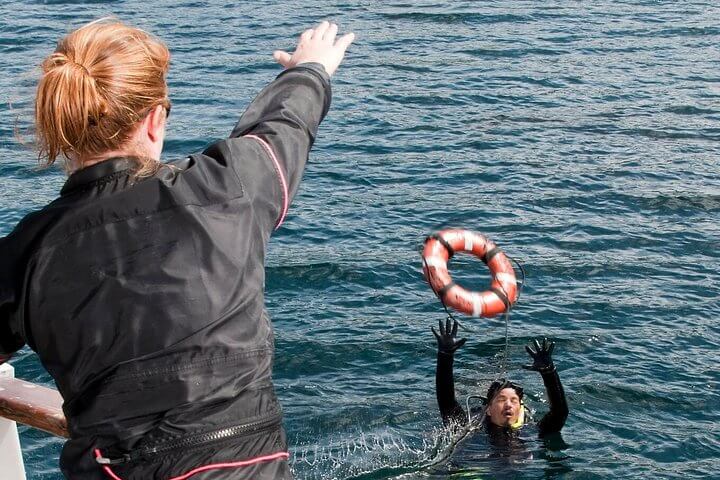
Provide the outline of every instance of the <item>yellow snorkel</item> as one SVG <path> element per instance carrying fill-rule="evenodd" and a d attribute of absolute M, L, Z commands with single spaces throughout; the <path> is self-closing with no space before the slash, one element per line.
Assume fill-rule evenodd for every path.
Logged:
<path fill-rule="evenodd" d="M 524 425 L 525 421 L 525 407 L 523 403 L 521 403 L 520 406 L 519 414 L 517 420 L 513 423 L 509 425 L 510 428 L 514 430 L 521 428 Z"/>

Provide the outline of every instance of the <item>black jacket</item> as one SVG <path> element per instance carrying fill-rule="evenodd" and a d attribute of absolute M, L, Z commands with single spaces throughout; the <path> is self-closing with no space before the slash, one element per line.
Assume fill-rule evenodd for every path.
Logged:
<path fill-rule="evenodd" d="M 135 163 L 127 158 L 111 159 L 74 173 L 63 187 L 60 197 L 42 210 L 26 216 L 0 245 L 0 355 L 14 352 L 26 343 L 36 352 L 62 394 L 71 437 L 61 453 L 62 473 L 73 479 L 107 478 L 95 456 L 118 461 L 108 467 L 121 478 L 169 478 L 208 463 L 232 463 L 269 455 L 277 456 L 253 466 L 225 473 L 231 478 L 288 478 L 285 437 L 271 379 L 274 348 L 272 327 L 264 307 L 265 253 L 270 234 L 281 223 L 299 184 L 318 126 L 328 110 L 331 98 L 329 78 L 320 64 L 306 64 L 285 71 L 256 97 L 227 139 L 210 145 L 204 152 L 162 167 L 155 176 L 136 181 L 132 174 Z"/>

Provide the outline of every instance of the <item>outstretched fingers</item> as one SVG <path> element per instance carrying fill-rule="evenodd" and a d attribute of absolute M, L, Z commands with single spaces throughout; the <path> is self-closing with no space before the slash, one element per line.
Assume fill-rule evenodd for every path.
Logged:
<path fill-rule="evenodd" d="M 353 33 L 348 33 L 339 38 L 335 44 L 336 47 L 340 47 L 343 51 L 345 50 L 351 45 L 355 38 L 355 34 Z"/>
<path fill-rule="evenodd" d="M 548 355 L 551 356 L 554 350 L 555 346 L 555 342 L 551 341 L 549 342 Z"/>
<path fill-rule="evenodd" d="M 536 352 L 532 350 L 530 346 L 526 345 L 525 344 L 525 349 L 529 356 L 533 357 L 534 358 L 536 354 Z"/>
<path fill-rule="evenodd" d="M 281 65 L 286 68 L 290 67 L 292 64 L 292 55 L 287 52 L 281 50 L 277 50 L 273 52 L 273 58 Z"/>
<path fill-rule="evenodd" d="M 286 68 L 290 68 L 305 63 L 320 63 L 331 77 L 342 62 L 347 49 L 354 39 L 354 34 L 349 33 L 337 39 L 338 25 L 325 20 L 314 27 L 306 30 L 301 35 L 297 45 L 292 55 L 282 51 L 277 51 L 272 54 L 275 60 Z"/>
<path fill-rule="evenodd" d="M 313 39 L 323 39 L 326 33 L 330 26 L 330 23 L 327 21 L 322 21 L 314 30 L 314 32 L 312 36 Z"/>
<path fill-rule="evenodd" d="M 337 24 L 333 23 L 331 23 L 328 28 L 323 37 L 324 38 L 322 39 L 331 44 L 335 43 L 336 36 L 337 34 L 338 28 Z"/>
<path fill-rule="evenodd" d="M 441 338 L 439 334 L 437 332 L 434 327 L 431 327 L 431 329 L 437 341 L 439 342 Z"/>
<path fill-rule="evenodd" d="M 456 337 L 458 329 L 458 327 L 459 323 L 456 321 L 453 322 L 452 332 L 452 336 L 455 337 Z"/>
<path fill-rule="evenodd" d="M 306 30 L 300 35 L 300 41 L 309 41 L 313 36 L 316 30 L 311 28 Z"/>

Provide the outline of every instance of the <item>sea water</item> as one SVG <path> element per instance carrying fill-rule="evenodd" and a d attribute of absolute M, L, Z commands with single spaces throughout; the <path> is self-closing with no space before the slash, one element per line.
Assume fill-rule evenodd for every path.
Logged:
<path fill-rule="evenodd" d="M 85 22 L 110 14 L 164 38 L 173 54 L 169 80 L 173 109 L 163 159 L 177 159 L 227 135 L 254 95 L 281 71 L 270 55 L 275 48 L 292 49 L 300 31 L 328 18 L 358 35 L 333 81 L 333 105 L 319 132 L 302 186 L 284 225 L 272 239 L 267 258 L 267 303 L 276 331 L 275 384 L 284 409 L 293 469 L 298 479 L 473 478 L 718 478 L 720 470 L 719 382 L 720 172 L 717 156 L 720 134 L 720 9 L 715 2 L 627 1 L 570 2 L 492 1 L 415 2 L 357 1 L 40 1 L 3 0 L 0 18 L 0 235 L 7 235 L 23 216 L 56 198 L 65 178 L 61 169 L 38 170 L 27 132 L 37 67 L 62 35 Z M 473 451 L 475 464 L 454 473 L 446 459 L 454 439 L 442 430 L 434 394 L 435 340 L 429 329 L 446 315 L 421 276 L 419 248 L 425 236 L 448 225 L 486 233 L 524 266 L 527 276 L 522 296 L 509 318 L 508 362 L 504 365 L 505 327 L 502 319 L 460 319 L 467 342 L 456 356 L 456 386 L 460 398 L 479 393 L 502 371 L 526 387 L 528 407 L 539 416 L 548 410 L 540 377 L 519 367 L 529 360 L 522 347 L 533 338 L 547 336 L 556 341 L 555 357 L 571 412 L 560 442 L 529 441 L 524 455 L 499 457 L 479 444 Z M 62 478 L 57 465 L 62 440 L 25 427 L 20 429 L 29 480 Z M 483 263 L 461 255 L 450 264 L 456 279 L 471 289 L 486 289 L 488 274 Z M 12 360 L 19 378 L 48 385 L 53 381 L 26 348 Z"/>

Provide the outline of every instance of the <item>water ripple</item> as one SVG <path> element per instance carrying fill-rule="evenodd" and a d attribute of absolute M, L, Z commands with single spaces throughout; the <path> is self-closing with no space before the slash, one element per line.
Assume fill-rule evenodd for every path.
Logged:
<path fill-rule="evenodd" d="M 267 262 L 267 303 L 276 328 L 277 359 L 273 376 L 284 408 L 297 478 L 451 478 L 454 473 L 492 478 L 713 478 L 720 469 L 716 414 L 720 404 L 717 352 L 720 347 L 720 229 L 717 222 L 720 200 L 717 51 L 720 7 L 709 1 L 533 2 L 308 2 L 154 1 L 8 1 L 0 25 L 0 54 L 6 69 L 0 81 L 0 236 L 9 233 L 19 219 L 55 198 L 64 181 L 61 169 L 37 170 L 34 153 L 15 140 L 15 129 L 28 130 L 37 66 L 67 29 L 110 13 L 165 38 L 173 54 L 169 83 L 174 105 L 163 159 L 179 158 L 226 134 L 255 94 L 280 70 L 270 59 L 274 48 L 291 48 L 299 31 L 327 16 L 359 35 L 334 81 L 333 107 L 321 129 L 301 189 L 284 226 L 271 241 Z M 534 337 L 547 335 L 557 340 L 556 359 L 572 411 L 561 443 L 531 443 L 528 458 L 494 458 L 483 444 L 476 447 L 473 466 L 446 462 L 452 438 L 440 429 L 434 394 L 435 343 L 429 328 L 445 315 L 420 273 L 419 248 L 426 235 L 449 225 L 484 231 L 524 265 L 528 276 L 522 298 L 511 315 L 508 374 L 526 386 L 528 407 L 539 415 L 547 409 L 539 376 L 519 368 L 527 361 L 523 346 Z M 502 366 L 505 329 L 501 319 L 460 319 L 468 341 L 456 360 L 458 395 L 481 394 Z M 24 427 L 21 431 L 29 479 L 55 479 L 61 441 Z M 450 264 L 457 281 L 484 290 L 490 277 L 482 262 L 458 255 Z M 44 384 L 52 383 L 34 354 L 26 348 L 13 361 L 20 377 Z"/>

